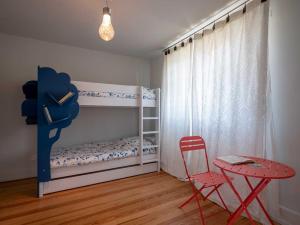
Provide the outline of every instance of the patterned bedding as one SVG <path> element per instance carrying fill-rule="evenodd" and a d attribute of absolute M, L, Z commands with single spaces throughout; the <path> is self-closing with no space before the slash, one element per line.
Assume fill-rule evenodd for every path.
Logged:
<path fill-rule="evenodd" d="M 90 91 L 78 90 L 79 94 L 79 96 L 98 97 L 107 98 L 116 98 L 133 99 L 137 99 L 139 96 L 139 94 L 135 94 L 122 92 L 110 91 Z M 144 88 L 143 99 L 150 100 L 156 100 L 156 97 L 154 89 Z"/>
<path fill-rule="evenodd" d="M 135 137 L 131 137 L 119 139 L 115 141 L 111 141 L 97 142 L 90 143 L 67 147 L 53 148 L 51 152 L 50 161 L 51 168 L 56 168 L 69 166 L 82 165 L 88 164 L 101 161 L 106 161 L 136 156 L 138 155 L 139 143 L 140 143 L 138 135 Z M 150 154 L 156 154 L 156 148 L 146 148 L 143 150 L 145 155 Z M 153 145 L 154 140 L 148 138 L 144 140 L 144 146 Z"/>

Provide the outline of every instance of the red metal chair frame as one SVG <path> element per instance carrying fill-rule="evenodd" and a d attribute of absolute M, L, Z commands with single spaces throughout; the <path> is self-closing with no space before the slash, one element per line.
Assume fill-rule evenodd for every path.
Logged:
<path fill-rule="evenodd" d="M 178 207 L 181 208 L 183 207 L 195 198 L 199 209 L 201 221 L 203 225 L 205 224 L 203 213 L 200 203 L 199 194 L 204 202 L 212 193 L 216 191 L 226 211 L 230 214 L 230 212 L 223 199 L 218 189 L 220 187 L 227 182 L 225 177 L 223 175 L 212 172 L 212 174 L 210 171 L 207 154 L 205 142 L 202 137 L 198 136 L 188 136 L 180 138 L 180 148 L 186 174 L 191 185 L 194 194 Z M 184 154 L 186 152 L 194 151 L 198 151 L 201 150 L 205 152 L 205 155 L 207 171 L 205 172 L 193 175 L 190 175 L 185 159 Z M 205 179 L 205 177 L 210 178 L 211 175 L 216 175 L 221 181 L 215 183 L 209 184 L 209 182 L 204 184 L 198 189 L 197 188 L 193 181 L 201 183 L 199 180 L 195 179 L 199 175 Z M 213 187 L 213 188 L 205 197 L 202 193 L 203 189 L 209 188 Z"/>

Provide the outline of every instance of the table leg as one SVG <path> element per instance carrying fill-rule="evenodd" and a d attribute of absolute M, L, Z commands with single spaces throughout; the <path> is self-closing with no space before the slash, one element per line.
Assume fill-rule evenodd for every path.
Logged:
<path fill-rule="evenodd" d="M 267 212 L 261 201 L 257 195 L 256 199 L 258 202 L 261 208 L 269 221 L 271 225 L 275 225 L 272 220 L 270 216 Z M 247 183 L 251 190 L 252 192 L 254 189 L 248 178 L 249 177 L 244 176 L 245 179 Z"/>
<path fill-rule="evenodd" d="M 236 189 L 235 188 L 231 180 L 227 175 L 223 169 L 221 169 L 221 171 L 223 174 L 229 185 L 239 200 L 241 205 L 239 207 L 229 218 L 228 221 L 228 225 L 232 225 L 234 222 L 240 215 L 243 211 L 245 211 L 249 219 L 251 224 L 254 225 L 255 225 L 254 219 L 252 217 L 247 208 L 246 202 L 247 198 L 244 202 L 243 200 Z M 250 194 L 251 195 L 254 191 Z"/>
<path fill-rule="evenodd" d="M 248 207 L 248 206 L 257 196 L 267 185 L 270 181 L 270 179 L 262 179 L 259 183 L 247 197 L 243 202 L 241 205 L 234 213 L 229 219 L 229 221 L 233 220 L 233 218 L 235 219 L 244 211 L 244 207 Z M 228 223 L 231 224 L 233 223 Z"/>
<path fill-rule="evenodd" d="M 259 183 L 247 197 L 243 202 L 245 207 L 249 207 L 248 206 L 256 197 L 267 185 L 270 181 L 269 179 L 262 179 Z M 236 212 L 238 216 L 239 215 L 242 213 L 243 210 L 240 206 Z"/>

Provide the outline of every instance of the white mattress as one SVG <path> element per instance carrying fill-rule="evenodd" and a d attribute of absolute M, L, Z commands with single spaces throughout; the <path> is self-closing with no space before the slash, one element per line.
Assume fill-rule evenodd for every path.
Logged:
<path fill-rule="evenodd" d="M 119 91 L 89 91 L 78 89 L 79 96 L 97 97 L 104 98 L 111 98 L 130 99 L 135 99 L 139 98 L 139 94 L 135 93 L 130 93 Z M 154 89 L 144 88 L 143 97 L 143 99 L 150 100 L 156 100 L 155 90 Z"/>
<path fill-rule="evenodd" d="M 134 137 L 131 137 L 119 139 L 115 141 L 96 142 L 78 145 L 67 147 L 53 148 L 51 152 L 50 161 L 51 168 L 55 168 L 73 166 L 83 165 L 92 163 L 97 162 L 106 161 L 125 158 L 136 156 L 138 155 L 139 143 L 139 137 L 138 136 Z M 152 147 L 143 149 L 144 155 L 151 154 L 156 154 L 156 149 Z M 153 141 L 149 139 L 144 139 L 144 146 L 153 145 Z"/>

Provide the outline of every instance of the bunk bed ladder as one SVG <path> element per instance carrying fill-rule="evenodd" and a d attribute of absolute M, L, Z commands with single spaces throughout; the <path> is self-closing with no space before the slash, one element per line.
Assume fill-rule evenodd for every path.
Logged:
<path fill-rule="evenodd" d="M 158 87 L 156 90 L 156 114 L 157 118 L 156 125 L 156 130 L 159 132 L 156 134 L 157 148 L 157 152 L 158 172 L 160 172 L 160 154 L 161 156 L 160 149 L 160 141 L 161 143 L 160 136 L 160 90 Z"/>
<path fill-rule="evenodd" d="M 157 114 L 153 117 L 144 117 L 144 108 L 147 107 L 144 103 L 144 98 L 143 100 L 144 92 L 143 87 L 140 87 L 140 102 L 139 115 L 140 121 L 139 120 L 140 127 L 139 125 L 140 145 L 140 153 L 139 151 L 140 157 L 140 164 L 142 165 L 146 163 L 157 162 L 158 166 L 157 170 L 160 171 L 160 90 L 159 88 L 155 90 L 156 97 L 155 114 Z M 143 150 L 145 148 L 150 148 L 148 147 L 156 148 L 157 156 L 155 159 L 146 160 L 144 159 Z M 154 134 L 155 136 L 156 143 L 150 146 L 144 145 L 144 135 L 148 135 L 149 134 Z M 144 121 L 147 120 L 155 121 L 155 130 L 153 131 L 144 131 Z"/>
<path fill-rule="evenodd" d="M 139 120 L 140 118 L 139 124 L 139 128 L 140 144 L 140 150 L 139 154 L 140 156 L 140 163 L 142 166 L 144 162 L 143 155 L 143 145 L 144 147 L 143 139 L 144 133 L 143 118 L 144 112 L 143 107 L 144 109 L 143 98 L 143 88 L 141 85 L 140 90 L 140 96 L 139 113 Z"/>

